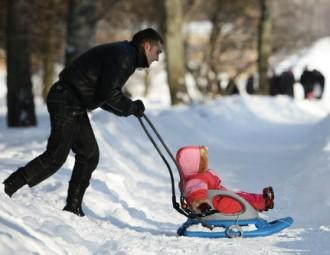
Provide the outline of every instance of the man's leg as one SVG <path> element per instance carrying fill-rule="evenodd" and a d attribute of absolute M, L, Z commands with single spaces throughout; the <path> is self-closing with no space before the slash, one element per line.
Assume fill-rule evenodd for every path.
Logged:
<path fill-rule="evenodd" d="M 11 197 L 18 189 L 27 184 L 31 187 L 41 182 L 56 172 L 64 163 L 69 153 L 73 141 L 73 137 L 79 124 L 79 119 L 74 115 L 73 111 L 67 108 L 65 100 L 63 99 L 57 94 L 56 97 L 57 101 L 48 103 L 48 109 L 50 114 L 51 126 L 51 133 L 49 137 L 46 151 L 42 154 L 28 163 L 25 167 L 20 168 L 12 174 L 4 181 L 5 187 L 5 192 Z"/>
<path fill-rule="evenodd" d="M 78 132 L 75 137 L 72 147 L 73 152 L 76 153 L 75 158 L 75 164 L 70 182 L 69 183 L 68 193 L 66 205 L 63 210 L 71 212 L 80 216 L 85 216 L 81 206 L 84 194 L 89 184 L 90 179 L 93 171 L 96 168 L 99 161 L 99 150 L 87 113 L 82 116 L 80 123 L 80 128 Z"/>

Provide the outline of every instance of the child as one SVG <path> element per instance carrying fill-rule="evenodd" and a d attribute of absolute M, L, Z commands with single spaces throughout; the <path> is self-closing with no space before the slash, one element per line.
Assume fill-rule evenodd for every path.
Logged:
<path fill-rule="evenodd" d="M 184 194 L 193 211 L 204 214 L 211 209 L 210 203 L 212 203 L 214 208 L 218 210 L 219 212 L 227 214 L 233 214 L 241 212 L 243 209 L 241 203 L 233 198 L 226 196 L 215 196 L 212 201 L 208 201 L 208 190 L 212 189 L 215 190 L 228 190 L 223 186 L 222 186 L 220 177 L 214 172 L 208 168 L 208 148 L 205 146 L 187 146 L 189 147 L 184 147 L 178 150 L 176 157 L 177 163 L 181 169 L 184 180 L 179 184 L 182 186 Z M 247 200 L 257 211 L 266 211 L 269 209 L 273 209 L 274 205 L 274 195 L 272 187 L 263 188 L 263 194 L 255 194 L 244 192 L 235 193 Z"/>

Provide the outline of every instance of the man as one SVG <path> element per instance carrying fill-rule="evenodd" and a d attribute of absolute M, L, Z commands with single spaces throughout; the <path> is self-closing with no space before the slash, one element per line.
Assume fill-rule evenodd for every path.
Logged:
<path fill-rule="evenodd" d="M 63 69 L 59 75 L 59 79 L 51 89 L 47 99 L 47 106 L 50 116 L 51 130 L 46 151 L 42 154 L 14 172 L 3 182 L 5 193 L 11 197 L 16 191 L 26 184 L 30 187 L 35 186 L 53 174 L 64 164 L 71 149 L 75 154 L 75 163 L 69 185 L 66 205 L 63 210 L 71 212 L 79 216 L 84 216 L 81 204 L 85 192 L 88 186 L 93 170 L 97 167 L 99 159 L 99 149 L 88 117 L 87 112 L 100 107 L 105 110 L 120 116 L 134 115 L 141 118 L 145 109 L 143 102 L 139 100 L 133 101 L 123 95 L 122 88 L 125 83 L 134 72 L 136 68 L 148 68 L 153 61 L 158 61 L 159 55 L 162 51 L 163 39 L 155 30 L 148 28 L 136 33 L 130 42 L 126 41 L 111 43 L 97 46 L 84 53 Z"/>

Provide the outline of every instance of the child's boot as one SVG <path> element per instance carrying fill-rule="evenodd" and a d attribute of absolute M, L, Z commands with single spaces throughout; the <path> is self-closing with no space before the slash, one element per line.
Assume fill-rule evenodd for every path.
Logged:
<path fill-rule="evenodd" d="M 263 197 L 265 201 L 265 211 L 269 211 L 267 210 L 272 209 L 274 208 L 274 192 L 272 187 L 267 187 L 263 189 Z"/>

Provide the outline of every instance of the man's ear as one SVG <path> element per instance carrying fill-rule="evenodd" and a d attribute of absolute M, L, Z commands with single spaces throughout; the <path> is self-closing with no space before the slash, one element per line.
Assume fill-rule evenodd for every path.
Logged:
<path fill-rule="evenodd" d="M 143 43 L 143 47 L 145 51 L 150 50 L 151 46 L 150 42 L 147 42 L 147 41 Z"/>

